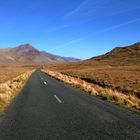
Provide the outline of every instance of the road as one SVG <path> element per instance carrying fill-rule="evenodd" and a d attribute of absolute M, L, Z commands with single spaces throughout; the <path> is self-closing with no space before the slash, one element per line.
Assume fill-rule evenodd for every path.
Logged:
<path fill-rule="evenodd" d="M 44 73 L 37 69 L 31 76 L 24 87 L 15 99 L 7 110 L 5 115 L 0 125 L 0 140 L 136 140 L 140 139 L 140 115 L 118 106 L 89 95 L 78 89 L 73 88 L 67 85 L 48 76 Z"/>

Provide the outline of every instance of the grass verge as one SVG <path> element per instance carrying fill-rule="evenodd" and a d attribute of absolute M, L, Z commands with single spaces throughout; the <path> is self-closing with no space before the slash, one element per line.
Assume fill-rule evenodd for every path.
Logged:
<path fill-rule="evenodd" d="M 46 74 L 50 75 L 50 76 L 62 81 L 75 87 L 85 91 L 86 92 L 94 96 L 97 96 L 104 100 L 107 100 L 119 105 L 120 105 L 127 108 L 140 113 L 140 99 L 134 95 L 130 94 L 127 94 L 127 95 L 119 91 L 106 87 L 104 88 L 98 85 L 97 85 L 90 83 L 87 82 L 79 78 L 76 78 L 68 75 L 62 74 L 63 73 L 47 70 L 43 70 Z"/>
<path fill-rule="evenodd" d="M 0 84 L 0 112 L 3 112 L 7 106 L 11 103 L 12 99 L 16 96 L 18 92 L 23 86 L 29 77 L 32 73 L 34 71 L 28 71 L 14 78 L 13 79 Z"/>

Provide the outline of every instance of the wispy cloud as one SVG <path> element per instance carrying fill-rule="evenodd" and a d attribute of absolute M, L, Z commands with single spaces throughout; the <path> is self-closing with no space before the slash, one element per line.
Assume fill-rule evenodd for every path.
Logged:
<path fill-rule="evenodd" d="M 127 25 L 140 21 L 140 18 L 136 18 L 138 19 L 134 19 L 123 23 L 112 26 L 102 30 L 96 32 L 87 36 L 88 37 L 95 35 L 99 35 L 98 34 L 106 32 L 112 30 L 122 27 L 126 25 Z"/>
<path fill-rule="evenodd" d="M 80 3 L 77 7 L 65 15 L 65 17 L 66 17 L 70 16 L 74 14 L 84 7 L 89 1 L 90 3 L 90 0 L 84 0 L 84 1 Z"/>
<path fill-rule="evenodd" d="M 140 21 L 140 18 L 136 18 L 138 19 L 134 19 L 123 23 L 112 26 L 105 29 L 101 30 L 98 31 L 83 37 L 79 38 L 76 39 L 66 43 L 58 46 L 51 49 L 47 50 L 48 52 L 52 52 L 58 49 L 59 49 L 72 45 L 84 40 L 85 40 L 93 36 L 95 36 L 102 33 L 107 32 L 111 30 L 113 30 L 127 25 Z"/>
<path fill-rule="evenodd" d="M 69 42 L 66 43 L 58 46 L 51 49 L 47 50 L 47 52 L 52 52 L 58 49 L 63 48 L 70 45 L 74 44 L 82 40 L 84 40 L 84 38 L 80 37 L 82 38 L 78 38 Z"/>
<path fill-rule="evenodd" d="M 130 1 L 126 0 L 120 1 L 122 0 L 93 0 L 95 1 L 91 0 L 83 0 L 80 4 L 71 11 L 64 16 L 64 19 L 72 17 L 72 16 L 83 17 L 91 16 L 93 18 L 108 16 L 114 15 L 122 13 L 127 12 L 140 8 L 139 1 L 137 0 Z"/>

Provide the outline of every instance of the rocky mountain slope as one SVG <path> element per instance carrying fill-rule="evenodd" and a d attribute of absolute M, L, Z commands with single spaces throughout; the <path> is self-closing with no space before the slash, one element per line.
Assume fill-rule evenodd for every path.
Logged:
<path fill-rule="evenodd" d="M 14 48 L 8 48 L 0 49 L 0 63 L 1 65 L 8 64 L 36 64 L 53 63 L 57 63 L 68 62 L 72 62 L 79 61 L 79 59 L 72 58 L 66 57 L 57 56 L 43 51 L 40 51 L 35 48 L 31 45 L 29 44 L 25 44 Z"/>
<path fill-rule="evenodd" d="M 120 65 L 131 64 L 140 64 L 140 42 L 138 43 L 136 43 L 132 45 L 124 47 L 117 47 L 115 48 L 111 51 L 103 55 L 96 57 L 91 58 L 90 60 L 93 60 L 102 61 L 100 62 L 104 61 L 109 62 Z"/>

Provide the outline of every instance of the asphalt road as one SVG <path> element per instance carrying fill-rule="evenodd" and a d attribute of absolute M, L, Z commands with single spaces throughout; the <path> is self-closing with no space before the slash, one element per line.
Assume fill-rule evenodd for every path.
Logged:
<path fill-rule="evenodd" d="M 46 75 L 38 70 L 32 74 L 27 83 L 21 91 L 7 110 L 5 115 L 2 120 L 0 124 L 0 140 L 136 140 L 140 139 L 140 115 L 134 113 L 118 106 L 91 96 L 77 89 L 75 89 Z"/>

